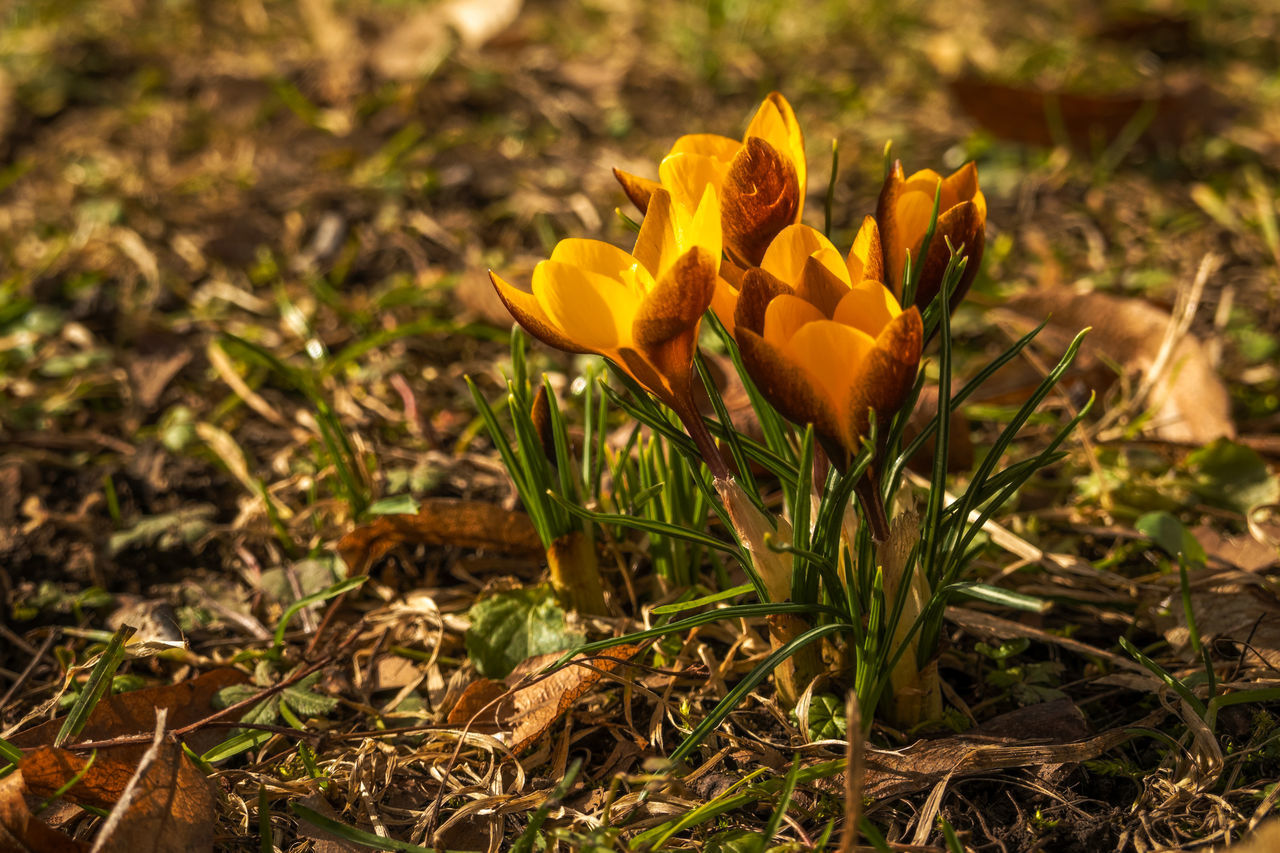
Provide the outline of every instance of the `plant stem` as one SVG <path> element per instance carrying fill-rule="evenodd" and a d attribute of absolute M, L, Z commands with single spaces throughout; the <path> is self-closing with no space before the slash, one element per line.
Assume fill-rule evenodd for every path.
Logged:
<path fill-rule="evenodd" d="M 718 447 L 693 403 L 689 401 L 681 401 L 680 405 L 672 407 L 702 455 L 703 459 L 715 480 L 731 478 L 731 472 Z"/>
<path fill-rule="evenodd" d="M 855 491 L 864 510 L 866 520 L 870 527 L 873 540 L 877 543 L 883 543 L 889 539 L 890 531 L 889 523 L 881 494 L 879 475 L 874 468 L 869 468 L 855 486 Z"/>

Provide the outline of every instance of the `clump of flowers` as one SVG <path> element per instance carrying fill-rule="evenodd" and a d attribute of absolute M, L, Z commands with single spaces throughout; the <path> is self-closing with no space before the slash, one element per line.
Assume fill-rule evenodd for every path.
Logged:
<path fill-rule="evenodd" d="M 922 384 L 920 365 L 927 341 L 940 332 L 940 399 L 951 401 L 949 317 L 977 275 L 985 240 L 986 203 L 972 162 L 946 177 L 928 168 L 906 177 L 900 163 L 889 166 L 874 215 L 864 217 L 847 252 L 837 248 L 828 235 L 802 222 L 808 177 L 803 133 L 787 99 L 774 92 L 763 101 L 740 140 L 705 132 L 679 136 L 650 179 L 615 170 L 617 180 L 644 217 L 631 252 L 598 241 L 567 238 L 535 269 L 528 292 L 491 272 L 494 287 L 518 323 L 534 337 L 561 351 L 602 354 L 639 395 L 625 409 L 661 434 L 673 436 L 665 411 L 642 398 L 647 393 L 678 419 L 688 437 L 686 476 L 700 483 L 704 475 L 738 541 L 740 559 L 761 603 L 724 610 L 768 616 L 774 651 L 753 679 L 773 672 L 781 698 L 794 703 L 826 666 L 816 644 L 842 633 L 855 658 L 847 670 L 824 673 L 851 682 L 865 708 L 875 708 L 883 694 L 894 698 L 886 713 L 896 724 L 911 725 L 941 713 L 934 658 L 944 605 L 963 571 L 975 530 L 966 512 L 942 512 L 945 466 L 936 466 L 925 511 L 893 511 L 904 462 L 920 445 L 903 446 L 904 425 Z M 719 418 L 709 422 L 694 403 L 700 322 L 708 311 L 736 363 L 767 434 L 764 448 L 738 436 L 712 383 L 704 380 Z M 994 457 L 972 479 L 960 502 L 989 511 L 1022 481 L 1014 477 L 994 477 Z M 753 463 L 776 479 L 784 494 L 782 513 L 765 507 Z M 917 441 L 935 436 L 944 451 L 949 405 Z M 1057 377 L 1048 378 L 1010 429 L 1016 431 Z M 689 739 L 693 743 L 720 718 L 715 713 Z M 630 519 L 620 513 L 608 521 L 625 526 Z M 677 631 L 690 622 L 675 621 L 662 630 Z M 1012 358 L 1029 337 L 1000 357 Z M 627 638 L 592 644 L 598 649 Z"/>

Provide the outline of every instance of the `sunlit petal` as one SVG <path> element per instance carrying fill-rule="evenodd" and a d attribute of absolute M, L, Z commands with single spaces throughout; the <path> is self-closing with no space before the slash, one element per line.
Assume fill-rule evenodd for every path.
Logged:
<path fill-rule="evenodd" d="M 490 271 L 490 278 L 499 297 L 515 319 L 531 334 L 548 345 L 569 352 L 589 352 L 581 343 L 570 339 L 559 326 L 550 319 L 534 294 L 513 287 L 494 272 Z"/>
<path fill-rule="evenodd" d="M 837 322 L 859 329 L 875 338 L 901 311 L 899 304 L 888 289 L 878 282 L 866 280 L 853 288 L 842 298 L 834 313 L 833 319 Z"/>
<path fill-rule="evenodd" d="M 803 325 L 782 348 L 783 355 L 806 371 L 838 414 L 846 411 L 852 387 L 852 377 L 861 363 L 875 348 L 875 338 L 860 330 L 825 319 Z"/>
<path fill-rule="evenodd" d="M 549 260 L 538 264 L 534 271 L 532 289 L 534 294 L 550 321 L 581 348 L 590 351 L 607 352 L 629 343 L 631 326 L 641 301 L 641 296 L 631 287 L 617 280 L 559 261 Z"/>
<path fill-rule="evenodd" d="M 773 299 L 766 307 L 764 325 L 764 338 L 775 346 L 782 347 L 806 324 L 827 319 L 824 315 L 812 304 L 796 296 L 782 295 Z"/>
<path fill-rule="evenodd" d="M 796 208 L 794 221 L 798 222 L 802 216 L 804 196 L 807 178 L 807 168 L 802 131 L 791 106 L 781 94 L 773 92 L 765 100 L 757 111 L 744 136 L 744 141 L 753 136 L 761 137 L 791 161 L 797 173 L 800 196 Z"/>
<path fill-rule="evenodd" d="M 668 156 L 678 154 L 692 154 L 704 156 L 727 164 L 734 157 L 741 145 L 740 141 L 717 134 L 686 134 L 677 139 L 670 150 Z"/>
<path fill-rule="evenodd" d="M 818 230 L 804 224 L 793 224 L 782 229 L 770 244 L 760 264 L 761 267 L 783 281 L 789 283 L 793 283 L 799 280 L 803 267 L 809 256 L 827 248 L 839 258 L 839 253 L 829 239 Z"/>
<path fill-rule="evenodd" d="M 675 203 L 691 210 L 696 209 L 707 187 L 711 186 L 719 194 L 730 164 L 709 156 L 693 153 L 677 153 L 666 156 L 658 167 L 662 186 L 670 192 Z"/>
<path fill-rule="evenodd" d="M 560 241 L 554 249 L 550 257 L 551 261 L 581 268 L 586 271 L 610 278 L 618 279 L 624 270 L 631 268 L 635 263 L 635 258 L 623 250 L 603 241 L 578 238 L 569 238 Z"/>
<path fill-rule="evenodd" d="M 865 279 L 884 281 L 883 250 L 878 226 L 873 216 L 867 214 L 854 241 L 846 260 L 850 283 L 855 284 Z"/>

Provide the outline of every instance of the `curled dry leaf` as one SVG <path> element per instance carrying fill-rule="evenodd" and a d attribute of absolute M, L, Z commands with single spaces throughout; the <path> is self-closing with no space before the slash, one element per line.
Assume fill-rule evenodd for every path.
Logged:
<path fill-rule="evenodd" d="M 111 836 L 109 848 L 137 853 L 180 853 L 187 851 L 212 850 L 217 803 L 207 779 L 194 765 L 177 741 L 171 738 L 160 744 L 158 754 L 138 780 L 124 813 Z M 18 766 L 28 792 L 37 797 L 50 797 L 57 793 L 66 801 L 110 810 L 115 805 L 136 772 L 141 749 L 131 747 L 100 750 L 90 765 L 88 756 L 44 746 L 26 756 Z M 62 790 L 74 778 L 76 783 Z"/>
<path fill-rule="evenodd" d="M 539 671 L 560 658 L 556 653 L 535 656 L 523 662 L 503 682 L 481 678 L 467 687 L 448 716 L 449 725 L 468 726 L 474 731 L 497 734 L 518 754 L 545 736 L 552 726 L 605 675 L 621 667 L 639 652 L 640 645 L 621 645 L 595 656 L 579 655 L 564 667 L 546 676 L 537 676 Z"/>
<path fill-rule="evenodd" d="M 448 545 L 491 550 L 510 555 L 534 557 L 543 554 L 541 542 L 528 517 L 522 513 L 509 511 L 490 503 L 442 498 L 424 501 L 416 515 L 404 514 L 382 516 L 349 532 L 338 542 L 338 552 L 353 575 L 365 574 L 375 562 L 401 545 Z"/>
<path fill-rule="evenodd" d="M 1092 327 L 1064 384 L 1070 390 L 1083 388 L 1103 394 L 1117 378 L 1112 365 L 1119 365 L 1128 374 L 1141 375 L 1154 365 L 1171 319 L 1169 313 L 1144 301 L 1096 292 L 1078 293 L 1062 288 L 1045 288 L 1017 297 L 1004 305 L 993 315 L 1010 324 L 1018 335 L 1026 333 L 1048 317 L 1048 323 L 1037 339 L 1046 359 L 1055 360 L 1082 328 Z M 1199 340 L 1189 334 L 1182 337 L 1146 401 L 1151 416 L 1149 428 L 1154 435 L 1165 440 L 1201 445 L 1222 437 L 1233 438 L 1236 432 L 1227 391 Z M 1041 381 L 1042 375 L 1025 361 L 1015 361 L 998 374 L 999 378 L 988 385 L 988 393 L 1024 394 Z"/>
<path fill-rule="evenodd" d="M 90 850 L 89 845 L 51 828 L 32 814 L 26 802 L 27 787 L 21 770 L 17 770 L 0 779 L 0 849 L 6 853 L 77 853 Z"/>

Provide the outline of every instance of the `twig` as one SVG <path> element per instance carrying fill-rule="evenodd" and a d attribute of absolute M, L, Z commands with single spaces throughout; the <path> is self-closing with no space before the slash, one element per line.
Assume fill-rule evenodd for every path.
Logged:
<path fill-rule="evenodd" d="M 137 794 L 139 782 L 158 756 L 160 747 L 164 738 L 168 708 L 158 708 L 156 714 L 156 727 L 151 740 L 151 745 L 140 759 L 135 770 L 104 823 L 89 853 L 100 853 L 106 848 L 106 844 L 120 824 Z"/>

